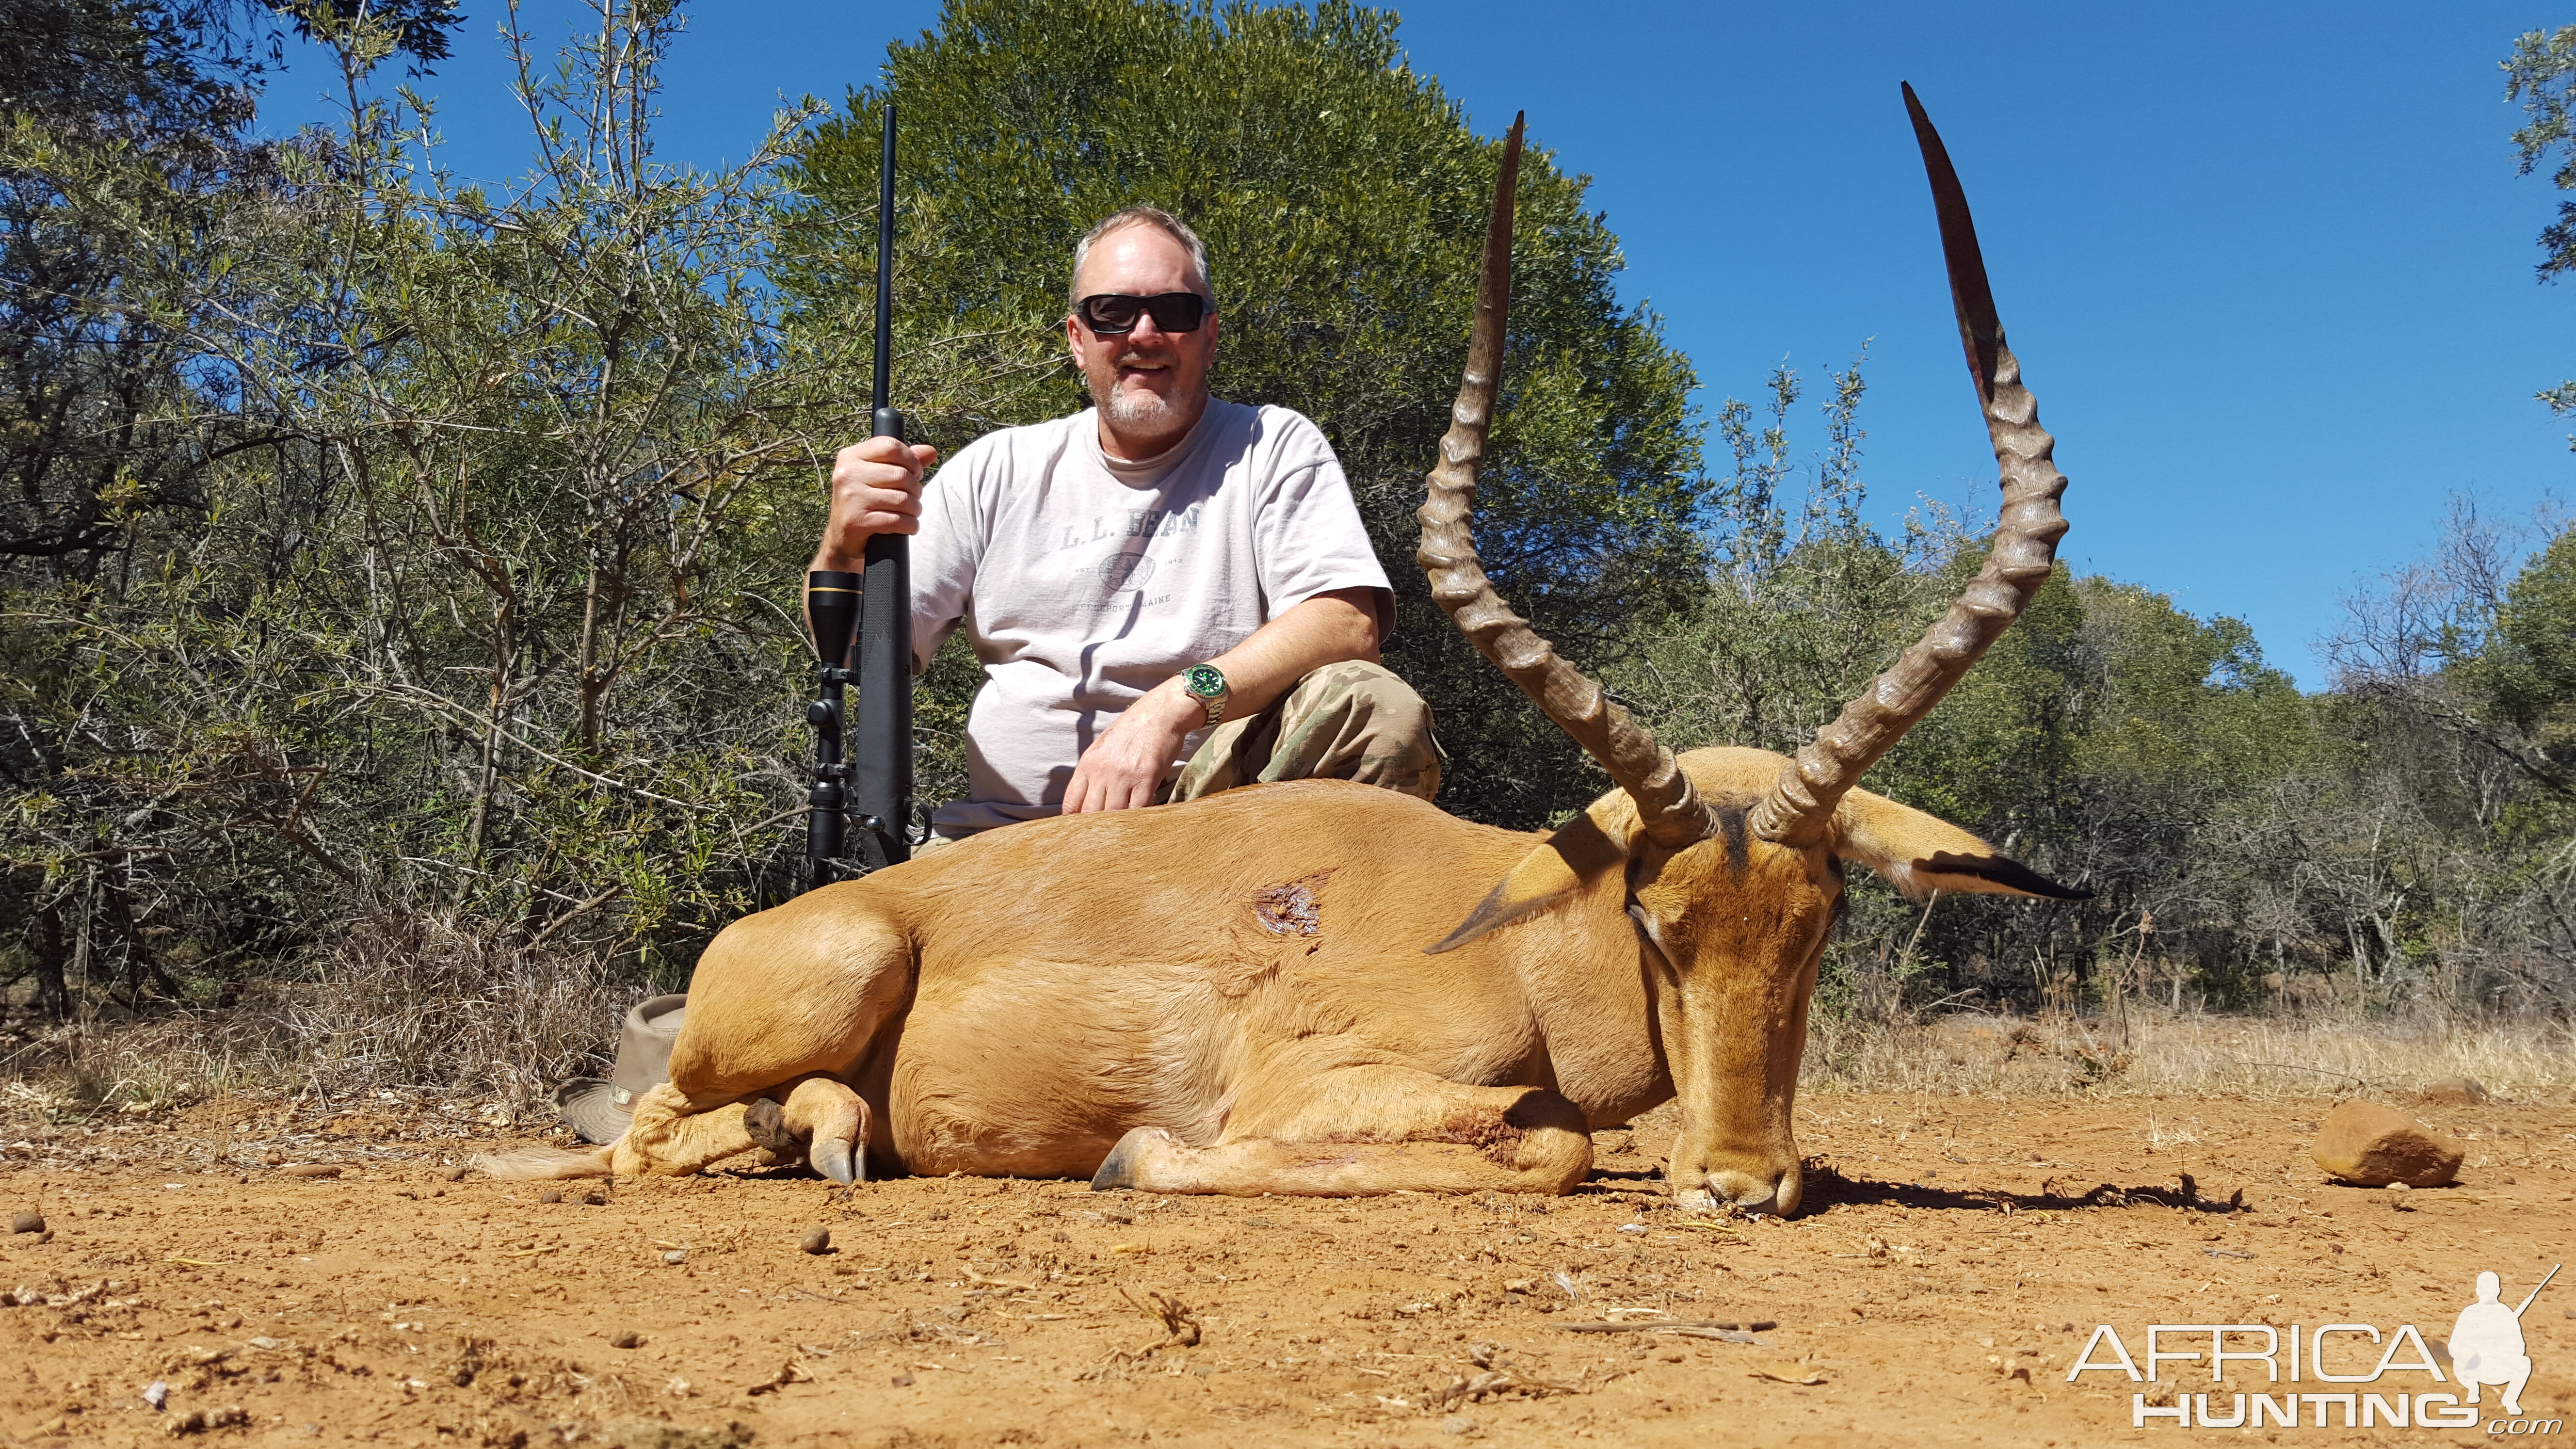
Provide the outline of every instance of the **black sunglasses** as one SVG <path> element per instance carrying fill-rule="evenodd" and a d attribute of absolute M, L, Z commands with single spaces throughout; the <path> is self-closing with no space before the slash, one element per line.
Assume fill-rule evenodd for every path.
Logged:
<path fill-rule="evenodd" d="M 1122 335 L 1133 331 L 1141 315 L 1149 313 L 1158 329 L 1169 334 L 1197 331 L 1210 308 L 1209 300 L 1194 292 L 1178 291 L 1146 296 L 1123 294 L 1096 294 L 1083 298 L 1075 307 L 1075 315 L 1096 335 Z"/>

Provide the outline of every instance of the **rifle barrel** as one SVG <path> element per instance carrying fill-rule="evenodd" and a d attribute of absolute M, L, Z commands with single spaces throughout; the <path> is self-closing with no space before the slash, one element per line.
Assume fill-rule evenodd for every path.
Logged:
<path fill-rule="evenodd" d="M 2550 1271 L 2513 1312 L 2519 1318 L 2558 1272 L 2563 1265 L 2554 1265 Z"/>
<path fill-rule="evenodd" d="M 858 819 L 862 854 L 872 868 L 908 860 L 908 829 L 913 809 L 913 716 L 908 538 L 899 533 L 871 535 L 865 546 L 856 679 L 860 691 L 852 734 L 850 810 Z M 875 436 L 904 439 L 903 415 L 890 405 L 895 219 L 896 108 L 890 98 L 884 110 L 878 226 L 872 423 Z"/>
<path fill-rule="evenodd" d="M 884 108 L 877 236 L 874 329 L 874 361 L 871 403 L 873 413 L 882 413 L 890 407 L 890 374 L 892 343 L 892 315 L 893 255 L 896 237 L 895 224 L 896 105 L 890 98 Z"/>

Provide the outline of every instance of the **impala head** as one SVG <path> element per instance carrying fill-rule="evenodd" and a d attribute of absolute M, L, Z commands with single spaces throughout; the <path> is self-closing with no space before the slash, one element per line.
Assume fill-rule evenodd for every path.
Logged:
<path fill-rule="evenodd" d="M 2065 486 L 1997 319 L 1964 197 L 1940 140 L 1909 87 L 1904 92 L 1931 179 L 1961 334 L 2002 475 L 2005 502 L 1985 566 L 1952 609 L 1791 760 L 1756 749 L 1703 749 L 1677 757 L 1542 640 L 1501 600 L 1481 568 L 1468 527 L 1495 396 L 1508 308 L 1513 196 L 1523 128 L 1517 119 L 1506 146 L 1483 258 L 1473 339 L 1440 465 L 1431 472 L 1418 555 L 1438 600 L 1472 642 L 1601 764 L 1619 786 L 1534 851 L 1434 951 L 1449 950 L 1587 888 L 1618 869 L 1657 989 L 1663 1046 L 1682 1105 L 1683 1127 L 1668 1172 L 1681 1205 L 1790 1213 L 1802 1194 L 1791 1112 L 1816 969 L 1841 893 L 1844 862 L 1864 862 L 1916 897 L 1937 889 L 2080 900 L 1955 826 L 1855 787 L 1861 774 L 1922 719 L 1999 636 L 2048 577 L 2065 524 L 2056 503 Z"/>

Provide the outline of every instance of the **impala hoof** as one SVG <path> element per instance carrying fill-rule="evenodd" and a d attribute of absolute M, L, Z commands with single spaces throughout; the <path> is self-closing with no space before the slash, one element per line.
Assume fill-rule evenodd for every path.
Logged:
<path fill-rule="evenodd" d="M 1722 1171 L 1709 1174 L 1701 1185 L 1677 1189 L 1674 1199 L 1676 1208 L 1691 1212 L 1712 1212 L 1729 1215 L 1746 1214 L 1787 1217 L 1795 1213 L 1802 1197 L 1802 1181 L 1796 1172 L 1785 1172 L 1766 1182 L 1741 1172 Z"/>
<path fill-rule="evenodd" d="M 809 1164 L 816 1172 L 842 1186 L 852 1185 L 859 1180 L 859 1166 L 849 1143 L 829 1138 L 816 1141 L 809 1156 Z"/>
<path fill-rule="evenodd" d="M 1149 1142 L 1162 1134 L 1161 1128 L 1137 1127 L 1125 1134 L 1113 1148 L 1096 1172 L 1091 1184 L 1091 1190 L 1099 1192 L 1139 1187 L 1141 1164 Z"/>

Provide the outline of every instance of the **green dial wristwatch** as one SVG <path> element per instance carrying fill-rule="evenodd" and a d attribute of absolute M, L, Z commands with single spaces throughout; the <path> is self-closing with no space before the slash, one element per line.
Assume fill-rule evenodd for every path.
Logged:
<path fill-rule="evenodd" d="M 1182 674 L 1184 691 L 1189 697 L 1204 704 L 1206 709 L 1206 722 L 1210 727 L 1220 723 L 1224 715 L 1230 687 L 1223 673 L 1213 665 L 1202 663 L 1188 667 Z"/>

